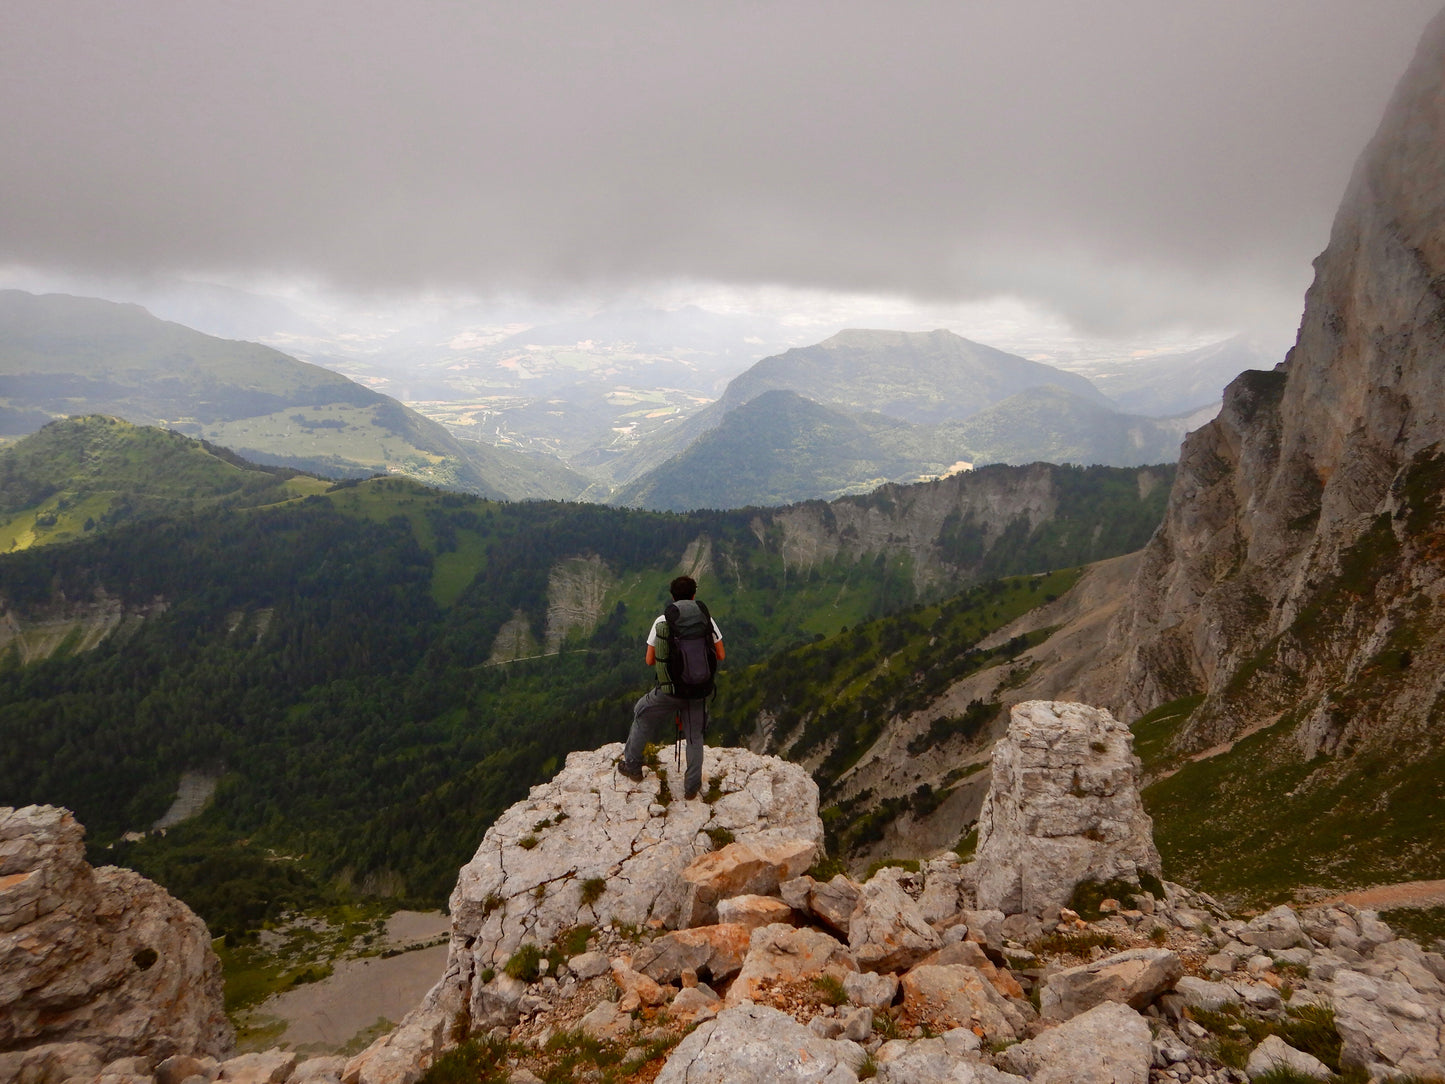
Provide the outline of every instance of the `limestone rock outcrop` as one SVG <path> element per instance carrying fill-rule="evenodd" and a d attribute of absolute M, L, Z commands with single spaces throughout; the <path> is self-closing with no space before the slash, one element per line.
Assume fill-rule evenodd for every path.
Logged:
<path fill-rule="evenodd" d="M 818 1037 L 782 1011 L 749 1003 L 727 1009 L 714 1020 L 703 1024 L 682 1042 L 657 1077 L 657 1084 L 775 1084 L 780 1081 L 813 1082 L 820 1084 L 855 1084 L 866 1055 L 860 1046 L 847 1040 L 829 1040 Z"/>
<path fill-rule="evenodd" d="M 462 868 L 450 902 L 453 925 L 447 971 L 427 1000 L 432 1008 L 481 1012 L 482 972 L 499 970 L 524 942 L 546 947 L 561 931 L 574 925 L 620 923 L 638 926 L 655 920 L 670 928 L 688 925 L 683 913 L 699 905 L 700 875 L 690 882 L 683 875 L 695 859 L 714 854 L 716 834 L 732 837 L 734 862 L 723 863 L 739 876 L 707 879 L 704 906 L 728 895 L 750 893 L 801 874 L 823 843 L 817 786 L 801 767 L 736 748 L 708 749 L 704 772 L 720 794 L 715 801 L 682 800 L 679 780 L 668 780 L 649 767 L 642 783 L 633 783 L 614 770 L 622 751 L 620 743 L 570 754 L 562 770 L 549 782 L 533 787 L 527 799 L 512 806 L 488 829 L 472 861 Z"/>
<path fill-rule="evenodd" d="M 0 1051 L 20 1051 L 56 1044 L 86 1043 L 103 1062 L 137 1055 L 157 1060 L 178 1054 L 222 1057 L 231 1049 L 233 1034 L 224 1012 L 221 970 L 204 923 L 182 903 L 135 872 L 113 867 L 92 868 L 84 858 L 83 829 L 68 811 L 48 805 L 0 809 Z"/>
<path fill-rule="evenodd" d="M 1013 707 L 1009 730 L 994 748 L 990 788 L 979 821 L 977 902 L 980 908 L 1035 915 L 1067 903 L 1079 882 L 1121 880 L 1138 885 L 1141 873 L 1158 878 L 1161 864 L 1152 837 L 1152 824 L 1139 798 L 1139 760 L 1133 755 L 1131 731 L 1102 709 L 1067 702 L 1029 701 Z"/>

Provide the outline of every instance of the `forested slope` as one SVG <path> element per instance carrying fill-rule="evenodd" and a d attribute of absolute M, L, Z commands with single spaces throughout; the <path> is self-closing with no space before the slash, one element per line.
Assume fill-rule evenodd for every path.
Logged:
<path fill-rule="evenodd" d="M 0 641 L 0 801 L 53 802 L 73 807 L 106 859 L 135 863 L 190 899 L 216 927 L 240 928 L 272 909 L 349 887 L 438 903 L 489 821 L 571 751 L 624 737 L 631 703 L 651 679 L 640 661 L 642 637 L 678 570 L 697 574 L 729 642 L 720 719 L 731 696 L 749 696 L 754 664 L 918 602 L 918 564 L 927 559 L 931 594 L 940 599 L 972 582 L 997 544 L 1010 548 L 1009 565 L 1058 558 L 1060 533 L 1096 545 L 1100 535 L 1093 522 L 1068 520 L 1071 501 L 1054 496 L 1049 513 L 1021 508 L 1012 530 L 981 532 L 959 553 L 939 533 L 946 490 L 933 489 L 915 526 L 906 487 L 844 506 L 800 506 L 791 527 L 767 513 L 652 514 L 589 505 L 497 503 L 382 478 L 334 485 L 275 504 L 105 523 L 75 539 L 0 556 L 1 624 L 11 632 L 103 606 L 120 615 L 96 647 L 70 636 L 39 662 Z M 185 769 L 219 776 L 217 795 L 200 818 L 135 845 L 117 842 L 123 833 L 146 829 L 165 810 Z M 817 524 L 831 517 L 839 544 L 806 557 L 797 548 Z M 878 516 L 894 525 L 872 542 L 852 526 Z M 502 642 L 536 644 L 536 658 L 507 662 Z M 1152 504 L 1133 500 L 1134 533 L 1149 531 Z M 1065 472 L 1057 486 L 1086 485 L 1087 472 Z M 874 645 L 843 640 L 843 652 L 872 653 Z M 154 472 L 136 455 L 137 486 Z M 1021 492 L 1037 488 L 1029 473 L 1017 472 Z M 948 630 L 935 655 L 947 655 L 956 633 Z M 1149 487 L 1123 471 L 1136 498 Z"/>

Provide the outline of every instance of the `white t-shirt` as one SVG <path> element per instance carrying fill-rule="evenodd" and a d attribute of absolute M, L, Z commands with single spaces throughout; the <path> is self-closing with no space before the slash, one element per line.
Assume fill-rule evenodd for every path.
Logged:
<path fill-rule="evenodd" d="M 666 634 L 665 630 L 666 620 L 665 613 L 656 619 L 650 631 L 646 644 L 656 650 L 661 639 L 665 638 Z M 711 620 L 712 630 L 715 641 L 721 642 L 723 638 L 716 621 Z"/>

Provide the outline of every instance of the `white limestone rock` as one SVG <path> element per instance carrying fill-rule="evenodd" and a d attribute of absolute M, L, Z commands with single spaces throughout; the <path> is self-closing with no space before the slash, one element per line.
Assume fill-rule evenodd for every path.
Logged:
<path fill-rule="evenodd" d="M 1000 1059 L 1008 1069 L 1028 1077 L 1032 1084 L 1148 1084 L 1153 1052 L 1149 1026 L 1139 1014 L 1118 1002 L 1105 1002 L 1032 1039 L 1004 1050 Z"/>
<path fill-rule="evenodd" d="M 1328 1067 L 1318 1059 L 1289 1045 L 1277 1035 L 1269 1035 L 1250 1053 L 1245 1070 L 1251 1080 L 1283 1068 L 1305 1076 L 1320 1080 L 1327 1080 L 1333 1075 Z"/>
<path fill-rule="evenodd" d="M 1040 994 L 1040 1015 L 1044 1020 L 1062 1021 L 1081 1014 L 1104 1002 L 1118 1002 L 1140 1010 L 1183 978 L 1183 965 L 1178 955 L 1167 949 L 1152 948 L 1128 950 L 1086 964 L 1062 970 L 1048 976 Z"/>
<path fill-rule="evenodd" d="M 704 1022 L 675 1048 L 656 1079 L 656 1084 L 778 1084 L 781 1080 L 801 1084 L 855 1084 L 866 1053 L 851 1041 L 823 1039 L 775 1008 L 744 1003 L 722 1011 L 715 1020 Z"/>
<path fill-rule="evenodd" d="M 230 1051 L 234 1035 L 224 1013 L 221 970 L 205 925 L 190 909 L 152 882 L 131 871 L 112 867 L 93 868 L 84 860 L 83 830 L 68 811 L 48 806 L 0 807 L 0 1049 L 82 1041 L 94 1045 L 107 1062 L 140 1055 L 157 1061 L 178 1053 L 223 1056 Z"/>
<path fill-rule="evenodd" d="M 1140 763 L 1132 751 L 1132 733 L 1105 710 L 1068 702 L 1030 701 L 1012 707 L 1010 729 L 994 748 L 991 783 L 979 820 L 977 905 L 981 908 L 1036 915 L 1067 903 L 1077 883 L 1117 879 L 1138 883 L 1141 872 L 1158 878 L 1161 864 L 1152 837 L 1152 823 L 1139 798 Z"/>
<path fill-rule="evenodd" d="M 895 1040 L 884 1044 L 875 1057 L 878 1067 L 878 1080 L 883 1084 L 1023 1084 L 1023 1078 L 1000 1071 L 976 1059 L 955 1051 L 945 1037 L 912 1041 Z"/>
<path fill-rule="evenodd" d="M 604 925 L 614 921 L 639 925 L 656 918 L 675 928 L 688 892 L 681 873 L 692 861 L 714 849 L 704 829 L 726 829 L 741 843 L 765 849 L 800 842 L 821 848 L 823 837 L 816 784 L 801 767 L 736 748 L 707 749 L 706 776 L 721 777 L 722 797 L 714 803 L 674 800 L 661 816 L 652 812 L 660 782 L 649 768 L 640 785 L 623 777 L 613 768 L 622 751 L 620 743 L 570 754 L 562 771 L 505 812 L 486 833 L 473 859 L 462 869 L 450 902 L 452 933 L 446 971 L 425 1004 L 454 1013 L 469 1005 L 477 1018 L 481 971 L 500 968 L 525 941 L 547 946 L 563 929 L 583 923 Z"/>
<path fill-rule="evenodd" d="M 1343 1043 L 1341 1061 L 1344 1066 L 1364 1069 L 1373 1077 L 1409 1074 L 1424 1076 L 1445 1076 L 1445 1051 L 1442 1047 L 1442 1036 L 1445 1032 L 1445 1002 L 1430 992 L 1419 991 L 1400 978 L 1378 979 L 1353 970 L 1340 970 L 1326 987 L 1335 1011 L 1336 1026 Z"/>
<path fill-rule="evenodd" d="M 849 923 L 849 946 L 862 970 L 897 972 L 906 969 L 942 946 L 941 938 L 928 923 L 918 906 L 899 885 L 898 869 L 884 868 L 863 885 Z"/>

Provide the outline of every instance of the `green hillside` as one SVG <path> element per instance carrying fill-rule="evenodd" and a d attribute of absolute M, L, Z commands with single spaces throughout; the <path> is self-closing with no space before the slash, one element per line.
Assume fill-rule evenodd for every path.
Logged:
<path fill-rule="evenodd" d="M 846 413 L 830 409 L 788 390 L 767 391 L 728 414 L 719 426 L 699 438 L 683 452 L 620 491 L 613 499 L 618 504 L 664 510 L 775 505 L 866 492 L 888 481 L 915 481 L 927 473 L 940 474 L 959 456 L 944 454 L 929 433 L 879 414 Z"/>
<path fill-rule="evenodd" d="M 911 482 L 948 473 L 963 464 L 1077 463 L 1129 467 L 1172 462 L 1178 458 L 1180 432 L 1169 423 L 1119 414 L 1107 406 L 1051 386 L 1024 392 L 963 421 L 917 426 L 878 414 L 828 408 L 788 390 L 767 391 L 725 415 L 718 426 L 613 495 L 612 503 L 658 510 L 768 506 L 868 492 L 887 482 Z"/>
<path fill-rule="evenodd" d="M 277 503 L 324 491 L 330 484 L 288 469 L 259 468 L 223 451 L 166 430 L 136 426 L 115 418 L 97 415 L 54 422 L 16 444 L 0 450 L 0 553 L 69 540 L 127 522 L 161 516 L 183 516 L 209 509 L 251 507 Z"/>
<path fill-rule="evenodd" d="M 226 447 L 254 462 L 288 466 L 336 477 L 361 477 L 380 472 L 401 473 L 432 484 L 493 497 L 574 497 L 587 483 L 562 466 L 541 467 L 533 457 L 461 443 L 445 429 L 395 401 L 332 372 L 261 345 L 220 339 L 156 318 L 137 306 L 62 295 L 38 296 L 10 289 L 0 292 L 0 423 L 10 437 L 32 432 L 48 418 L 100 413 L 143 425 L 158 425 Z"/>
<path fill-rule="evenodd" d="M 76 462 L 77 452 L 58 439 L 68 431 L 90 431 L 95 446 L 113 446 L 136 482 L 126 490 L 118 467 L 97 468 L 89 491 L 135 506 L 192 498 L 201 512 L 119 520 L 60 545 L 35 545 L 0 557 L 0 599 L 9 618 L 0 638 L 0 791 L 8 802 L 70 805 L 86 825 L 99 858 L 133 864 L 177 890 L 219 928 L 242 929 L 279 908 L 352 889 L 438 903 L 490 821 L 571 751 L 624 737 L 633 700 L 650 683 L 639 645 L 678 570 L 696 570 L 730 647 L 719 710 L 756 685 L 749 667 L 916 604 L 912 553 L 901 545 L 797 565 L 765 513 L 654 514 L 587 505 L 491 502 L 390 477 L 332 484 L 253 471 L 254 507 L 221 494 L 228 464 L 183 438 L 94 419 L 57 425 L 17 448 L 3 491 L 28 510 L 37 492 L 76 468 L 46 462 L 46 441 Z M 963 588 L 986 566 L 1051 560 L 1107 537 L 1073 517 L 983 544 L 962 521 L 947 525 L 952 583 Z M 146 828 L 165 811 L 187 769 L 220 779 L 215 798 L 201 817 L 138 844 L 119 842 L 123 833 Z M 1079 504 L 1110 515 L 1090 472 L 1059 468 Z M 1132 472 L 1098 475 L 1133 493 L 1138 531 L 1153 529 Z M 961 624 L 912 667 L 980 633 Z M 516 661 L 501 645 L 526 642 L 538 657 Z M 907 493 L 894 491 L 871 500 L 907 505 Z M 1029 597 L 1028 585 L 1005 590 L 1011 601 Z M 43 626 L 49 648 L 24 638 Z"/>

